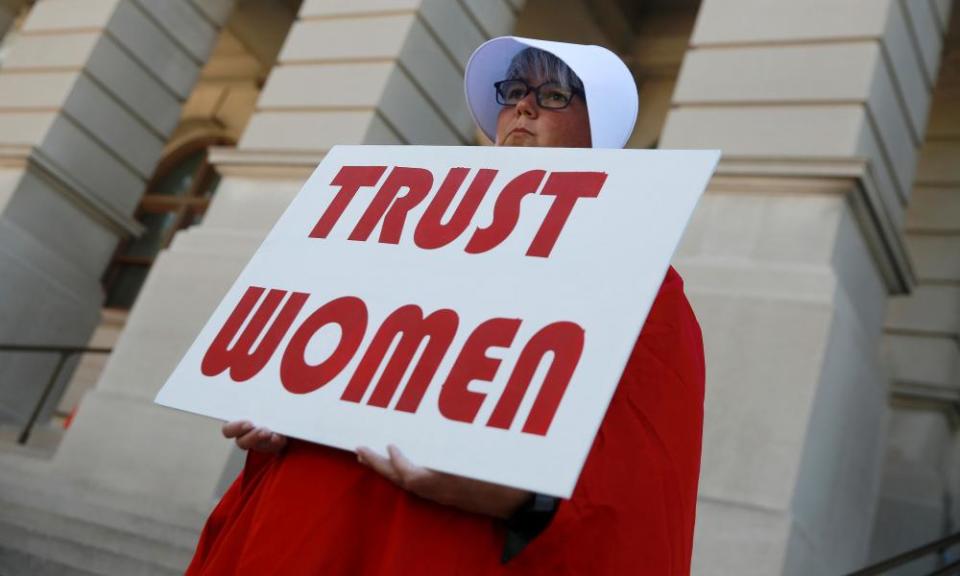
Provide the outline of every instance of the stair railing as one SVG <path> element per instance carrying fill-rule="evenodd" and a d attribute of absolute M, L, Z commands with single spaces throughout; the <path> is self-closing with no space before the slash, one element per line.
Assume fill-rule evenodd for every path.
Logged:
<path fill-rule="evenodd" d="M 0 352 L 36 353 L 41 354 L 56 354 L 58 358 L 55 368 L 48 379 L 37 402 L 17 439 L 18 444 L 26 444 L 34 427 L 56 384 L 69 358 L 78 354 L 108 354 L 112 353 L 112 348 L 98 347 L 70 346 L 40 345 L 8 344 L 0 343 Z"/>
<path fill-rule="evenodd" d="M 904 565 L 933 553 L 942 554 L 949 548 L 960 543 L 960 532 L 959 532 L 907 551 L 878 563 L 848 574 L 847 576 L 872 576 L 885 573 L 890 570 Z M 960 574 L 960 558 L 950 561 L 925 576 L 944 576 Z"/>

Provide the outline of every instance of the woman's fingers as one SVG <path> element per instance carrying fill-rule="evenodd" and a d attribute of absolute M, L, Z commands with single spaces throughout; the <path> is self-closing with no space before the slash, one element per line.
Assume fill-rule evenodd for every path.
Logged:
<path fill-rule="evenodd" d="M 222 434 L 227 438 L 236 438 L 245 434 L 254 428 L 254 426 L 251 422 L 243 420 L 233 421 L 224 424 L 222 428 Z"/>
<path fill-rule="evenodd" d="M 250 421 L 232 421 L 223 425 L 222 432 L 225 437 L 234 439 L 237 446 L 244 450 L 253 450 L 263 452 L 275 453 L 280 451 L 286 446 L 287 438 L 280 434 L 275 433 L 264 427 L 256 427 Z"/>
<path fill-rule="evenodd" d="M 368 448 L 361 447 L 356 450 L 358 457 L 358 461 L 362 464 L 366 465 L 396 484 L 402 486 L 401 479 L 389 458 L 381 456 Z"/>

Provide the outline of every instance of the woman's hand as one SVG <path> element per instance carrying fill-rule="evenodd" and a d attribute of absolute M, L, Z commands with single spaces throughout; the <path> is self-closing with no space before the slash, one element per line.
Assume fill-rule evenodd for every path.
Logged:
<path fill-rule="evenodd" d="M 223 425 L 222 430 L 224 437 L 235 440 L 236 445 L 241 449 L 267 453 L 278 453 L 286 446 L 287 440 L 285 436 L 275 433 L 264 427 L 255 427 L 250 421 L 232 421 Z"/>
<path fill-rule="evenodd" d="M 466 511 L 506 519 L 519 509 L 533 494 L 526 491 L 427 469 L 413 464 L 393 445 L 388 447 L 388 457 L 380 456 L 368 448 L 362 447 L 357 449 L 358 461 L 376 471 L 400 487 L 423 498 L 442 504 L 456 507 Z"/>
<path fill-rule="evenodd" d="M 371 468 L 402 488 L 423 498 L 445 505 L 453 506 L 466 511 L 505 519 L 509 517 L 532 497 L 532 493 L 517 489 L 431 470 L 413 464 L 392 444 L 388 449 L 389 457 L 380 456 L 368 448 L 358 448 L 357 453 L 359 462 Z M 249 421 L 231 421 L 222 426 L 223 437 L 234 440 L 238 448 L 265 453 L 279 453 L 287 445 L 287 438 L 264 427 L 257 427 Z"/>

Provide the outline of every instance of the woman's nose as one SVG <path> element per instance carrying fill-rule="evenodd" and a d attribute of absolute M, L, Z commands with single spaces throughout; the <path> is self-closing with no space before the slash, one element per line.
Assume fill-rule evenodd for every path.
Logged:
<path fill-rule="evenodd" d="M 536 101 L 536 94 L 531 90 L 521 101 L 517 103 L 515 107 L 518 115 L 527 115 L 535 118 L 538 113 L 538 107 Z"/>

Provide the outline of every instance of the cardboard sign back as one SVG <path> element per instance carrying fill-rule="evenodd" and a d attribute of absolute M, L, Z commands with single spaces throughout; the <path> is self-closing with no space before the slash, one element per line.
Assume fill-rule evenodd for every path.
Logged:
<path fill-rule="evenodd" d="M 413 462 L 433 469 L 569 498 L 627 360 L 686 225 L 719 159 L 718 151 L 674 151 L 402 146 L 339 146 L 330 151 L 257 250 L 156 398 L 158 404 L 226 420 L 247 419 L 286 435 L 348 450 L 364 445 L 383 452 L 388 444 L 398 445 Z"/>

